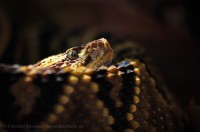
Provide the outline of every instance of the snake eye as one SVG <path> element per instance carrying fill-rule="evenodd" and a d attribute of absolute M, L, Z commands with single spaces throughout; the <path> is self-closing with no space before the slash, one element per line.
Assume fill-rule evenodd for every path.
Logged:
<path fill-rule="evenodd" d="M 67 52 L 67 56 L 68 58 L 73 60 L 77 58 L 78 58 L 78 53 L 74 50 L 69 50 L 71 51 Z"/>

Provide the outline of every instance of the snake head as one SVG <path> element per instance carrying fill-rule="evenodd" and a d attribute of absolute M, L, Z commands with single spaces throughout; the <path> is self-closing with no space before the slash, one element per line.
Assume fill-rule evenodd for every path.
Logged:
<path fill-rule="evenodd" d="M 109 65 L 111 63 L 113 54 L 113 50 L 111 48 L 107 40 L 103 38 L 97 40 L 95 40 L 83 45 L 75 47 L 69 49 L 65 52 L 60 54 L 51 56 L 44 59 L 33 65 L 35 71 L 37 71 L 48 68 L 54 68 L 58 69 L 68 67 L 75 68 L 79 66 L 84 66 L 89 68 L 96 69 L 101 66 L 105 65 Z"/>
<path fill-rule="evenodd" d="M 66 58 L 65 63 L 67 63 L 67 65 L 71 67 L 86 66 L 86 67 L 95 69 L 103 65 L 109 65 L 112 61 L 113 51 L 110 46 L 107 40 L 103 38 L 100 39 L 96 40 L 95 40 L 83 45 L 71 48 L 66 51 Z"/>

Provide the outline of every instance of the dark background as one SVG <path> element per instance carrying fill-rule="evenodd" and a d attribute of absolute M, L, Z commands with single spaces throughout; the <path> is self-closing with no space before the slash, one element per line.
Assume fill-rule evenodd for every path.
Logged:
<path fill-rule="evenodd" d="M 0 62 L 11 64 L 17 63 L 22 64 L 29 64 L 34 63 L 46 56 L 65 50 L 59 48 L 58 44 L 63 45 L 67 45 L 67 42 L 62 42 L 66 38 L 70 31 L 77 29 L 94 29 L 100 32 L 110 32 L 117 36 L 131 39 L 140 43 L 146 48 L 149 53 L 154 59 L 164 76 L 168 85 L 176 95 L 183 106 L 187 110 L 189 102 L 193 98 L 196 104 L 200 104 L 200 96 L 199 77 L 200 73 L 199 54 L 200 50 L 199 45 L 199 28 L 200 18 L 199 14 L 200 6 L 193 0 L 189 0 L 185 1 L 181 0 L 129 0 L 111 0 L 107 1 L 97 0 L 95 1 L 91 0 L 79 1 L 67 0 L 69 1 L 61 0 L 43 0 L 39 1 L 23 0 L 0 0 Z M 77 40 L 78 44 L 83 42 Z"/>

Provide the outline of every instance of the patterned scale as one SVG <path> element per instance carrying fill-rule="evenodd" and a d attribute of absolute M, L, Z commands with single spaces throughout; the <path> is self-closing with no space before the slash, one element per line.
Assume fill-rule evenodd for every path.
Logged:
<path fill-rule="evenodd" d="M 138 45 L 129 41 L 118 41 L 114 47 L 115 55 L 113 64 L 108 67 L 104 65 L 96 70 L 89 69 L 85 67 L 73 68 L 64 68 L 52 73 L 50 68 L 46 68 L 44 72 L 49 74 L 44 75 L 40 73 L 34 74 L 28 74 L 24 73 L 19 70 L 20 66 L 16 65 L 9 66 L 1 64 L 0 67 L 0 106 L 4 106 L 0 108 L 0 117 L 1 131 L 14 131 L 13 128 L 20 127 L 22 131 L 92 131 L 90 132 L 99 131 L 122 131 L 126 132 L 141 131 L 184 131 L 184 117 L 182 112 L 173 97 L 167 89 L 151 59 L 145 53 L 143 49 Z M 119 46 L 123 43 L 123 47 Z"/>

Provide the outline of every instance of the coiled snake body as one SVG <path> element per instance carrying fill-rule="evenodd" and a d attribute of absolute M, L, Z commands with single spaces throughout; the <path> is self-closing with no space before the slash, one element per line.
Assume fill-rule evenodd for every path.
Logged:
<path fill-rule="evenodd" d="M 166 87 L 150 59 L 144 54 L 134 54 L 138 46 L 129 43 L 116 47 L 112 50 L 107 40 L 102 38 L 83 45 L 68 49 L 66 52 L 46 58 L 33 65 L 25 66 L 14 65 L 10 66 L 3 64 L 0 65 L 0 121 L 0 131 L 13 131 L 17 129 L 21 131 L 89 131 L 93 132 L 100 131 L 122 131 L 126 132 L 141 131 L 182 131 L 184 127 L 183 115 L 179 107 L 175 102 L 175 100 Z M 114 61 L 112 62 L 113 52 L 114 54 Z"/>

